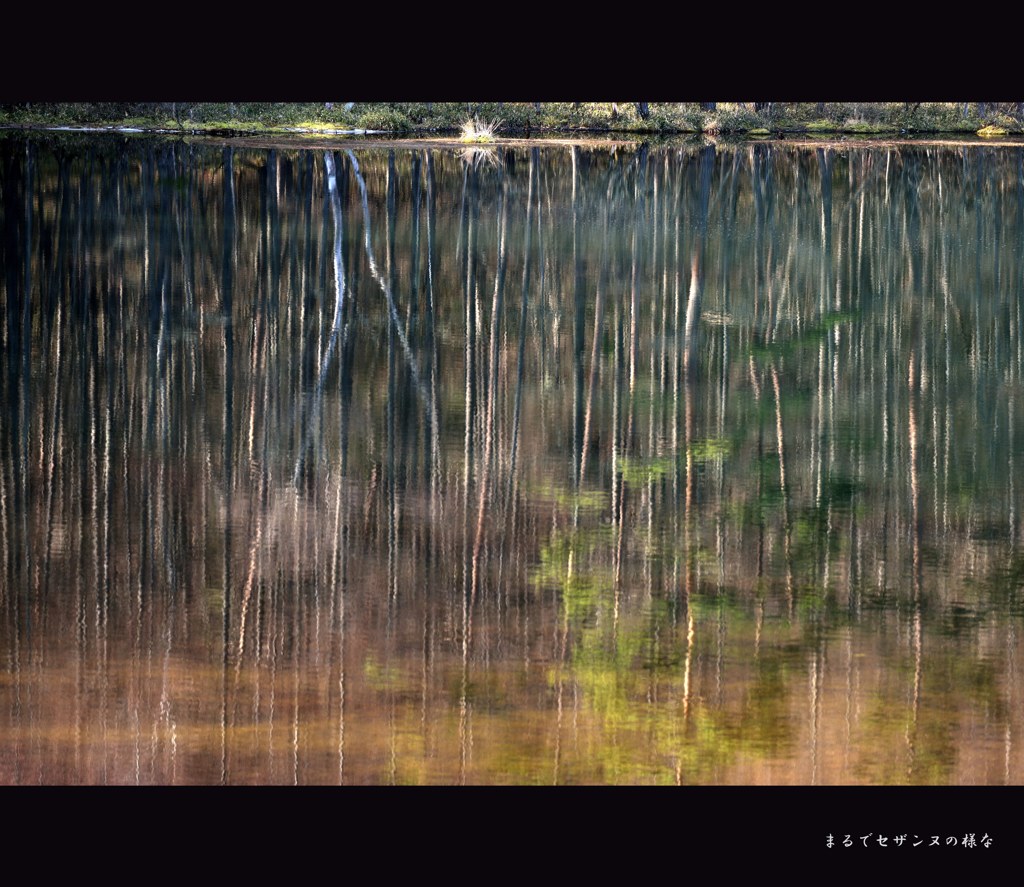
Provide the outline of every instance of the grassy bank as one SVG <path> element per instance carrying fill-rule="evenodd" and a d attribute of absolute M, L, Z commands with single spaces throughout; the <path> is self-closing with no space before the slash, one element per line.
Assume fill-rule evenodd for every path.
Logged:
<path fill-rule="evenodd" d="M 48 126 L 111 127 L 190 132 L 219 132 L 262 133 L 362 131 L 404 134 L 457 133 L 469 119 L 498 124 L 499 135 L 526 135 L 549 132 L 716 133 L 759 136 L 793 133 L 854 134 L 974 133 L 991 126 L 993 134 L 1024 133 L 1024 103 L 717 103 L 709 110 L 695 103 L 579 103 L 243 103 L 180 103 L 61 103 L 0 105 L 0 125 L 38 127 Z"/>

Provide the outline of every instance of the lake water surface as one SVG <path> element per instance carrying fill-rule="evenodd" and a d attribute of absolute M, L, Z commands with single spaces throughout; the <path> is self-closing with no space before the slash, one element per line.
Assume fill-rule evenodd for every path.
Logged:
<path fill-rule="evenodd" d="M 369 783 L 996 784 L 1024 782 L 1024 475 L 1024 149 L 966 146 L 790 147 L 778 144 L 514 148 L 487 151 L 222 147 L 148 138 L 6 135 L 0 139 L 2 348 L 0 407 L 0 783 Z"/>

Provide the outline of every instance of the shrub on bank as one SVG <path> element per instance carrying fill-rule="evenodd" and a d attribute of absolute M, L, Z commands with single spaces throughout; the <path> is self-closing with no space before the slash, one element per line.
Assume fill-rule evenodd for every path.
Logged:
<path fill-rule="evenodd" d="M 412 124 L 406 115 L 395 109 L 382 106 L 368 109 L 359 114 L 355 122 L 356 128 L 368 130 L 392 132 L 406 132 L 412 129 Z"/>

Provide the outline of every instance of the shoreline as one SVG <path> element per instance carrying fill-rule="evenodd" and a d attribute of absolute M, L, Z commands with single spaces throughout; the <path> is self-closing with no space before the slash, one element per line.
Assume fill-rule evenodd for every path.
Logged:
<path fill-rule="evenodd" d="M 511 135 L 483 143 L 466 142 L 455 136 L 418 132 L 396 133 L 355 129 L 306 129 L 297 127 L 270 131 L 178 129 L 133 126 L 14 124 L 0 123 L 0 132 L 53 133 L 171 137 L 192 143 L 231 145 L 255 148 L 369 149 L 387 147 L 400 147 L 413 150 L 446 149 L 486 152 L 500 148 L 564 147 L 609 148 L 627 148 L 653 142 L 660 143 L 698 142 L 725 146 L 767 144 L 801 148 L 840 147 L 844 148 L 902 146 L 913 145 L 927 147 L 1024 147 L 1024 134 L 987 137 L 967 133 L 945 132 L 902 134 L 881 133 L 873 134 L 834 132 L 781 132 L 770 134 L 668 132 L 652 133 L 564 130 L 555 130 L 529 135 Z"/>
<path fill-rule="evenodd" d="M 1024 137 L 1024 103 L 881 102 L 757 103 L 631 103 L 557 102 L 540 103 L 466 102 L 334 102 L 304 103 L 206 102 L 64 103 L 0 104 L 0 128 L 89 132 L 157 133 L 166 135 L 376 137 L 411 137 L 429 140 L 455 138 L 474 123 L 505 139 L 592 138 L 629 141 L 662 137 L 756 138 L 774 140 L 833 138 L 905 138 Z"/>

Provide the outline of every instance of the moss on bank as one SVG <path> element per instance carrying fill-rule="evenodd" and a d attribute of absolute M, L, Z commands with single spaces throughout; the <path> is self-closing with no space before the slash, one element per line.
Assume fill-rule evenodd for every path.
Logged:
<path fill-rule="evenodd" d="M 291 132 L 332 133 L 352 131 L 402 133 L 455 133 L 471 118 L 501 121 L 500 135 L 517 135 L 550 132 L 705 133 L 752 135 L 802 133 L 858 134 L 975 133 L 984 127 L 998 127 L 1009 133 L 1024 133 L 1024 103 L 717 103 L 714 110 L 705 110 L 695 103 L 649 103 L 642 117 L 637 103 L 344 103 L 61 103 L 0 105 L 0 125 L 35 127 L 58 126 L 109 127 L 192 132 L 285 133 Z"/>

